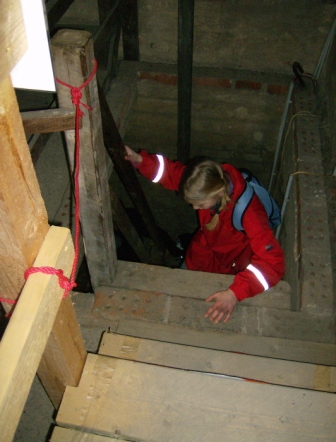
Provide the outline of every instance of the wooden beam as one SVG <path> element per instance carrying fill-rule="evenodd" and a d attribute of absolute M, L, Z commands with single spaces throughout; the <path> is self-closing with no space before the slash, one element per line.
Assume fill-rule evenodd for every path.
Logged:
<path fill-rule="evenodd" d="M 74 387 L 78 385 L 87 354 L 85 347 L 85 343 L 82 336 L 80 328 L 70 296 L 63 300 L 58 311 L 55 321 L 38 368 L 37 373 L 51 401 L 57 410 L 61 402 L 66 386 L 70 385 Z"/>
<path fill-rule="evenodd" d="M 41 246 L 49 227 L 47 214 L 31 158 L 22 124 L 14 90 L 9 77 L 0 84 L 0 142 L 2 154 L 0 165 L 0 256 L 0 292 L 4 298 L 16 299 L 24 284 L 24 272 L 26 268 L 31 266 Z M 7 312 L 10 308 L 8 304 L 3 304 Z"/>
<path fill-rule="evenodd" d="M 57 276 L 37 273 L 29 276 L 0 344 L 0 376 L 1 380 L 0 397 L 0 429 L 2 441 L 12 441 L 21 414 L 43 352 L 54 322 L 64 291 L 59 285 Z M 33 266 L 49 266 L 62 269 L 65 275 L 69 276 L 71 271 L 74 253 L 70 231 L 64 228 L 56 227 L 51 227 L 47 234 Z"/>
<path fill-rule="evenodd" d="M 120 439 L 117 439 L 100 435 L 90 434 L 83 431 L 77 431 L 72 429 L 60 427 L 55 427 L 53 431 L 52 436 L 49 442 L 69 442 L 80 441 L 80 440 L 88 442 L 120 442 Z"/>
<path fill-rule="evenodd" d="M 194 17 L 194 0 L 178 0 L 178 9 L 178 134 L 177 157 L 180 161 L 185 162 L 190 158 L 191 119 L 192 82 L 193 52 L 193 39 Z"/>
<path fill-rule="evenodd" d="M 40 133 L 58 132 L 75 129 L 75 109 L 62 109 L 49 109 L 45 110 L 21 112 L 21 116 L 24 129 L 26 135 Z"/>
<path fill-rule="evenodd" d="M 16 299 L 24 284 L 24 273 L 27 267 L 31 267 L 49 230 L 47 215 L 24 132 L 14 90 L 9 77 L 0 84 L 0 142 L 3 156 L 0 165 L 0 292 L 3 298 Z M 49 368 L 45 378 L 41 370 L 41 379 L 44 384 L 46 377 L 52 378 L 57 387 L 57 393 L 45 383 L 45 388 L 56 407 L 67 382 L 74 386 L 81 368 L 85 351 L 84 342 L 80 334 L 74 330 L 76 321 L 72 303 L 68 301 L 62 305 L 63 317 L 73 322 L 72 330 L 69 326 L 69 333 L 65 334 L 58 327 L 52 332 L 54 339 L 52 351 L 43 356 L 44 362 Z M 64 367 L 57 363 L 48 355 L 58 353 L 59 358 L 63 352 L 72 352 L 71 367 L 62 372 Z M 11 307 L 9 303 L 3 303 L 5 310 L 9 311 Z M 76 352 L 72 350 L 76 346 Z M 48 342 L 47 347 L 52 344 Z"/>
<path fill-rule="evenodd" d="M 162 253 L 161 257 L 158 256 L 155 264 L 164 264 L 164 260 L 163 253 L 167 250 L 174 256 L 178 256 L 178 251 L 175 245 L 166 232 L 165 232 L 157 225 L 142 189 L 137 178 L 136 173 L 132 165 L 124 159 L 126 152 L 124 145 L 116 125 L 112 114 L 101 87 L 99 87 L 99 95 L 102 117 L 103 133 L 106 149 L 114 164 L 116 170 L 120 179 L 142 219 L 146 227 L 149 236 Z"/>
<path fill-rule="evenodd" d="M 229 351 L 270 358 L 281 359 L 319 364 L 336 366 L 336 348 L 335 344 L 330 344 L 282 338 L 278 338 L 256 335 L 244 335 L 225 330 L 217 331 L 206 330 L 205 332 L 190 329 L 190 328 L 178 325 L 153 323 L 145 321 L 126 319 L 118 322 L 117 333 L 131 336 L 157 340 L 167 342 L 194 346 L 217 350 Z"/>
<path fill-rule="evenodd" d="M 81 102 L 91 107 L 93 111 L 85 110 L 82 120 L 82 128 L 80 132 L 80 172 L 79 176 L 80 188 L 80 215 L 82 232 L 85 244 L 87 261 L 93 288 L 102 285 L 112 285 L 117 264 L 108 181 L 107 165 L 109 160 L 104 146 L 101 117 L 96 78 L 91 81 L 82 91 Z M 59 30 L 51 42 L 56 77 L 64 82 L 73 86 L 81 86 L 92 72 L 94 65 L 94 59 L 93 40 L 91 34 L 85 31 L 71 30 Z M 61 107 L 67 108 L 71 106 L 72 101 L 69 89 L 57 83 L 58 100 Z M 74 130 L 65 132 L 71 166 L 74 168 L 74 160 L 75 141 Z"/>
<path fill-rule="evenodd" d="M 148 263 L 152 263 L 152 259 L 149 251 L 145 246 L 139 234 L 131 222 L 126 212 L 124 207 L 111 187 L 110 188 L 111 196 L 112 212 L 114 221 L 123 235 L 130 245 L 141 262 Z"/>
<path fill-rule="evenodd" d="M 104 332 L 99 349 L 99 354 L 112 357 L 147 363 L 154 363 L 161 366 L 197 371 L 207 373 L 218 374 L 280 385 L 323 391 L 336 392 L 336 367 L 291 361 L 247 355 L 236 352 L 228 352 L 177 344 L 122 335 Z"/>
<path fill-rule="evenodd" d="M 0 39 L 1 43 L 0 56 L 0 83 L 6 79 L 16 64 L 27 50 L 27 41 L 20 0 L 2 0 L 0 3 Z"/>

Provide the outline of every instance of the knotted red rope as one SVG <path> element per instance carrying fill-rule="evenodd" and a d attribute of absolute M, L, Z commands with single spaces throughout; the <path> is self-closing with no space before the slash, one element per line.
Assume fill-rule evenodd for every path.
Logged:
<path fill-rule="evenodd" d="M 76 286 L 75 279 L 79 256 L 79 242 L 80 220 L 80 205 L 79 182 L 80 156 L 80 119 L 85 115 L 79 107 L 82 106 L 89 110 L 93 109 L 81 101 L 82 95 L 82 89 L 88 85 L 92 80 L 96 73 L 98 67 L 97 62 L 94 58 L 94 67 L 92 73 L 82 85 L 78 87 L 72 86 L 56 78 L 56 82 L 70 89 L 72 101 L 76 108 L 75 121 L 75 172 L 74 176 L 75 194 L 75 237 L 74 241 L 75 255 L 70 280 L 64 275 L 62 270 L 46 266 L 42 267 L 31 267 L 26 270 L 24 274 L 24 278 L 27 279 L 31 274 L 40 272 L 46 274 L 58 276 L 58 280 L 60 287 L 64 289 L 63 299 L 67 296 L 72 289 Z M 4 298 L 0 298 L 0 302 L 4 302 L 10 304 L 14 304 L 18 301 Z"/>

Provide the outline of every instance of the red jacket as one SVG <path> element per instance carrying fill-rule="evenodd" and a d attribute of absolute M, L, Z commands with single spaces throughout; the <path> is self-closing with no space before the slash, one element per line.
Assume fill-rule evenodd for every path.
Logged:
<path fill-rule="evenodd" d="M 209 231 L 204 227 L 212 218 L 211 210 L 203 209 L 198 211 L 200 227 L 190 243 L 185 257 L 186 269 L 201 271 L 236 275 L 232 284 L 229 288 L 234 292 L 239 301 L 248 297 L 252 297 L 277 284 L 283 276 L 285 267 L 283 251 L 269 226 L 267 215 L 263 206 L 255 194 L 244 215 L 242 222 L 244 231 L 237 231 L 232 225 L 232 213 L 234 204 L 245 189 L 245 181 L 240 171 L 228 164 L 223 164 L 222 168 L 229 175 L 233 188 L 227 208 L 221 211 L 219 215 L 219 223 L 213 231 Z M 163 187 L 177 191 L 178 187 L 185 165 L 179 162 L 171 161 L 161 156 L 153 155 L 142 150 L 142 162 L 137 168 L 143 176 L 155 182 L 159 182 Z"/>

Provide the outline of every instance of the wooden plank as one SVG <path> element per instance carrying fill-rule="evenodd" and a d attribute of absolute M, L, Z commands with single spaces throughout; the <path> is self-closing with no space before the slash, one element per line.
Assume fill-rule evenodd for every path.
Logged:
<path fill-rule="evenodd" d="M 131 439 L 155 442 L 195 442 L 199 441 L 218 442 L 219 438 L 223 440 L 238 441 L 245 440 L 259 442 L 272 440 L 277 442 L 331 440 L 336 436 L 336 422 L 334 418 L 336 410 L 336 394 L 236 380 L 216 376 L 111 358 L 90 354 L 78 388 L 67 387 L 56 421 L 61 425 L 68 426 L 109 436 L 119 435 Z"/>
<path fill-rule="evenodd" d="M 16 299 L 24 284 L 24 272 L 26 268 L 31 266 L 41 246 L 49 227 L 47 214 L 31 158 L 21 120 L 15 93 L 9 76 L 0 85 L 0 142 L 2 155 L 0 165 L 0 186 L 1 190 L 0 207 L 0 292 L 4 298 Z M 4 308 L 8 311 L 10 306 L 4 304 Z"/>
<path fill-rule="evenodd" d="M 111 187 L 110 186 L 111 202 L 112 212 L 114 221 L 118 228 L 126 239 L 130 245 L 141 262 L 152 263 L 152 259 L 149 251 L 146 247 L 139 234 L 131 222 L 126 212 L 124 207 Z"/>
<path fill-rule="evenodd" d="M 85 110 L 82 120 L 82 128 L 80 132 L 81 140 L 80 173 L 79 177 L 80 185 L 80 210 L 81 226 L 85 245 L 87 261 L 93 289 L 102 284 L 111 285 L 113 281 L 117 265 L 116 253 L 109 191 L 107 170 L 108 158 L 104 144 L 96 77 L 82 90 L 81 102 L 91 107 L 92 111 Z M 93 42 L 91 34 L 85 31 L 69 30 L 60 30 L 53 38 L 51 43 L 56 77 L 69 85 L 81 86 L 93 70 L 94 63 Z M 58 100 L 61 107 L 71 107 L 71 95 L 68 88 L 57 83 Z M 75 142 L 74 131 L 65 131 L 70 160 L 72 168 L 74 167 L 74 152 Z"/>
<path fill-rule="evenodd" d="M 233 275 L 226 275 L 184 270 L 123 261 L 118 261 L 118 267 L 113 286 L 139 290 L 146 290 L 162 292 L 167 294 L 205 300 L 211 293 L 225 289 L 233 282 Z M 285 281 L 281 281 L 277 286 L 259 295 L 254 298 L 250 298 L 243 301 L 244 305 L 262 306 L 267 307 L 283 309 L 290 309 L 290 287 Z"/>
<path fill-rule="evenodd" d="M 227 352 L 170 343 L 109 333 L 104 333 L 98 353 L 107 356 L 154 364 L 174 368 L 212 373 L 286 386 L 296 387 L 323 391 L 336 392 L 332 379 L 336 376 L 336 368 L 325 366 L 246 355 L 232 352 Z"/>
<path fill-rule="evenodd" d="M 55 427 L 53 431 L 52 436 L 50 442 L 103 442 L 109 442 L 113 441 L 117 442 L 124 439 L 117 439 L 108 437 L 100 435 L 92 434 L 67 428 Z"/>
<path fill-rule="evenodd" d="M 0 39 L 1 43 L 0 58 L 0 83 L 8 77 L 11 71 L 27 50 L 27 41 L 20 0 L 2 0 L 0 3 Z"/>
<path fill-rule="evenodd" d="M 123 141 L 120 135 L 105 96 L 100 86 L 99 89 L 99 95 L 102 115 L 102 119 L 104 140 L 107 151 L 113 162 L 117 173 L 120 179 L 145 225 L 149 236 L 161 252 L 158 256 L 155 264 L 164 264 L 164 252 L 167 250 L 172 254 L 177 251 L 175 244 L 169 237 L 166 232 L 161 229 L 156 223 L 145 196 L 137 178 L 135 169 L 130 162 L 124 160 L 126 152 Z"/>
<path fill-rule="evenodd" d="M 182 326 L 161 324 L 135 320 L 121 320 L 118 325 L 117 333 L 130 336 L 152 339 L 167 342 L 189 345 L 217 350 L 229 351 L 252 355 L 317 364 L 336 366 L 336 345 L 305 341 L 239 334 L 227 331 L 213 332 L 209 331 L 203 332 L 193 330 Z"/>
<path fill-rule="evenodd" d="M 49 230 L 46 211 L 27 144 L 14 91 L 9 78 L 0 84 L 0 140 L 3 156 L 0 165 L 0 186 L 1 190 L 0 215 L 0 290 L 4 298 L 16 299 L 24 284 L 24 272 L 27 267 L 31 267 Z M 47 369 L 39 368 L 39 374 L 48 394 L 55 406 L 59 404 L 60 396 L 63 392 L 67 383 L 75 386 L 81 372 L 86 354 L 84 342 L 79 331 L 75 326 L 76 322 L 73 304 L 67 301 L 62 304 L 63 319 L 58 316 L 59 321 L 72 319 L 73 323 L 71 327 L 68 325 L 66 334 L 56 326 L 52 333 L 53 343 L 49 340 L 47 344 L 47 350 L 43 356 L 43 362 Z M 11 308 L 10 304 L 2 303 L 7 311 Z M 53 359 L 52 355 L 56 355 L 57 362 Z M 50 382 L 52 378 L 52 388 Z"/>
<path fill-rule="evenodd" d="M 24 129 L 26 135 L 38 133 L 60 132 L 67 130 L 75 130 L 75 109 L 49 109 L 45 110 L 21 112 L 21 116 Z"/>
<path fill-rule="evenodd" d="M 57 276 L 36 273 L 29 277 L 24 287 L 19 300 L 0 344 L 0 375 L 1 379 L 0 398 L 0 429 L 2 441 L 11 441 L 13 437 L 39 363 L 55 319 L 64 291 L 59 285 Z M 65 275 L 69 276 L 71 271 L 74 253 L 70 231 L 64 228 L 56 227 L 51 227 L 48 232 L 33 266 L 49 266 L 62 269 Z"/>
<path fill-rule="evenodd" d="M 51 332 L 38 368 L 37 373 L 47 393 L 55 408 L 57 409 L 61 402 L 65 389 L 67 385 L 76 386 L 78 385 L 87 354 L 85 345 L 70 295 L 63 300 L 60 306 Z"/>

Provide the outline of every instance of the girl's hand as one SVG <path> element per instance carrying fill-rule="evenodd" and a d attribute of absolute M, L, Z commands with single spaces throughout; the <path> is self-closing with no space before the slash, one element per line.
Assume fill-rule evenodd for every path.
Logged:
<path fill-rule="evenodd" d="M 129 161 L 134 164 L 136 165 L 140 165 L 142 161 L 142 156 L 134 151 L 132 149 L 125 145 L 125 147 L 127 154 L 125 157 L 125 160 Z"/>
<path fill-rule="evenodd" d="M 234 293 L 231 289 L 229 289 L 225 291 L 220 291 L 213 294 L 209 296 L 206 300 L 206 302 L 211 302 L 209 301 L 215 300 L 215 302 L 208 310 L 205 315 L 205 317 L 209 317 L 210 320 L 215 323 L 219 323 L 224 316 L 223 322 L 225 323 L 229 320 L 234 309 L 238 301 Z"/>

